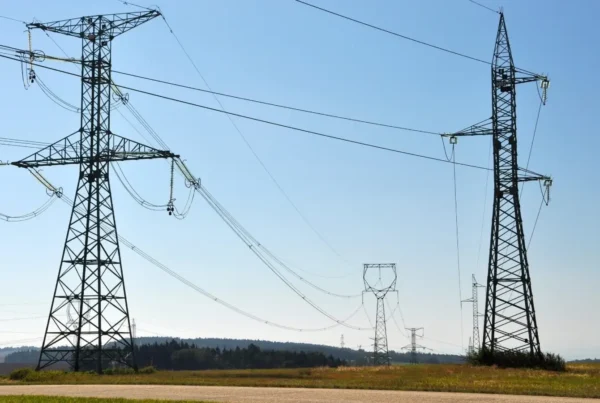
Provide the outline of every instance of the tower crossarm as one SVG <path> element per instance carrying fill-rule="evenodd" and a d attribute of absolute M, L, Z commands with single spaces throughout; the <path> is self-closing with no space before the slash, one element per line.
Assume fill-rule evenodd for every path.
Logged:
<path fill-rule="evenodd" d="M 518 168 L 518 171 L 522 174 L 517 177 L 518 182 L 542 181 L 544 181 L 544 186 L 549 187 L 552 183 L 552 179 L 548 176 L 536 173 L 527 169 L 522 168 Z"/>
<path fill-rule="evenodd" d="M 83 38 L 88 30 L 88 25 L 97 24 L 99 28 L 98 33 L 107 32 L 111 39 L 132 29 L 161 15 L 159 11 L 153 10 L 148 11 L 113 14 L 109 15 L 103 15 L 89 16 L 58 21 L 45 23 L 34 22 L 26 25 L 28 29 L 40 29 L 47 31 L 79 38 Z"/>
<path fill-rule="evenodd" d="M 467 127 L 457 132 L 450 133 L 446 133 L 441 136 L 446 137 L 453 137 L 474 136 L 478 136 L 493 135 L 493 129 L 491 125 L 492 122 L 491 117 L 482 121 Z"/>
<path fill-rule="evenodd" d="M 110 135 L 109 147 L 96 154 L 92 157 L 85 151 L 86 147 L 83 146 L 78 131 L 42 149 L 19 161 L 13 162 L 12 165 L 23 168 L 34 168 L 47 166 L 64 165 L 98 162 L 113 162 L 135 160 L 166 158 L 177 158 L 177 155 L 167 150 L 159 150 L 126 138 L 113 134 Z"/>

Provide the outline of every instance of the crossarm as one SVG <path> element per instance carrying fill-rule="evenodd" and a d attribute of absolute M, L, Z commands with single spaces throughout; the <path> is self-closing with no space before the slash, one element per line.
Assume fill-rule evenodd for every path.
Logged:
<path fill-rule="evenodd" d="M 518 181 L 520 182 L 537 181 L 542 181 L 542 180 L 550 184 L 551 184 L 552 180 L 551 177 L 544 175 L 539 174 L 524 168 L 518 168 L 520 173 L 522 173 L 523 174 L 518 176 Z"/>
<path fill-rule="evenodd" d="M 443 137 L 451 137 L 474 136 L 493 135 L 493 130 L 490 126 L 492 122 L 490 117 L 482 121 L 472 125 L 457 132 L 451 133 L 443 134 Z"/>
<path fill-rule="evenodd" d="M 85 34 L 88 24 L 100 24 L 113 38 L 130 30 L 148 21 L 161 15 L 157 10 L 149 10 L 148 11 L 103 15 L 89 16 L 45 23 L 34 22 L 26 25 L 28 29 L 37 29 L 80 38 Z"/>
<path fill-rule="evenodd" d="M 11 164 L 23 168 L 33 168 L 47 166 L 79 164 L 88 162 L 89 156 L 82 153 L 82 148 L 78 131 L 52 144 L 17 162 Z M 159 150 L 117 135 L 111 133 L 109 148 L 103 151 L 94 159 L 98 161 L 109 161 L 113 162 L 135 160 L 165 158 L 175 158 L 179 156 L 167 150 Z"/>

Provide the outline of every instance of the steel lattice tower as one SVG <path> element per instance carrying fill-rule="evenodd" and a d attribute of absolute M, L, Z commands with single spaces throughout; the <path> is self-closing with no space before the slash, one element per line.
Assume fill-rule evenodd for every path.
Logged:
<path fill-rule="evenodd" d="M 484 325 L 483 348 L 487 349 L 493 354 L 495 350 L 509 350 L 528 351 L 533 354 L 540 354 L 540 345 L 528 263 L 519 196 L 519 176 L 517 155 L 516 88 L 517 82 L 537 81 L 538 77 L 532 77 L 531 80 L 517 79 L 504 17 L 501 13 L 492 66 L 492 78 L 494 185 L 494 197 Z"/>
<path fill-rule="evenodd" d="M 111 45 L 114 38 L 160 15 L 157 11 L 92 16 L 47 23 L 28 24 L 29 29 L 39 29 L 78 38 L 82 41 L 81 74 L 82 85 L 81 104 L 81 126 L 77 132 L 13 164 L 25 168 L 73 164 L 79 165 L 78 183 L 58 276 L 37 369 L 41 369 L 61 361 L 69 363 L 74 371 L 95 369 L 100 374 L 107 365 L 121 364 L 136 368 L 131 327 L 109 177 L 110 162 L 119 161 L 176 157 L 168 151 L 155 149 L 114 134 L 110 127 L 111 82 Z M 75 320 L 67 322 L 64 317 L 67 311 Z"/>
<path fill-rule="evenodd" d="M 373 365 L 377 366 L 382 365 L 391 365 L 388 347 L 386 321 L 384 301 L 385 303 L 385 297 L 389 291 L 394 291 L 397 279 L 396 266 L 393 262 L 390 264 L 364 264 L 363 277 L 365 285 L 365 292 L 372 292 L 375 296 L 377 300 L 376 321 L 374 342 Z M 381 284 L 381 269 L 390 269 L 393 276 L 391 283 L 387 287 Z M 367 277 L 367 273 L 373 269 L 379 270 L 379 281 L 371 286 Z"/>
<path fill-rule="evenodd" d="M 501 11 L 491 70 L 492 88 L 492 109 L 491 128 L 487 127 L 487 123 L 479 123 L 449 136 L 455 144 L 457 136 L 491 135 L 493 145 L 494 175 L 494 197 L 484 319 L 484 329 L 482 347 L 485 351 L 493 356 L 496 351 L 524 351 L 534 354 L 540 354 L 540 345 L 522 220 L 518 186 L 521 182 L 534 181 L 544 181 L 546 186 L 551 185 L 551 178 L 518 167 L 517 151 L 516 84 L 540 81 L 543 92 L 540 100 L 545 103 L 549 81 L 547 77 L 516 68 L 513 59 L 505 22 L 504 15 Z"/>
<path fill-rule="evenodd" d="M 417 349 L 420 348 L 425 348 L 425 347 L 418 345 L 416 341 L 417 336 L 422 338 L 424 335 L 424 328 L 405 328 L 411 332 L 411 343 L 408 345 L 401 348 L 410 350 L 410 364 L 418 364 L 417 353 Z M 420 330 L 423 332 L 420 334 L 416 334 Z"/>
<path fill-rule="evenodd" d="M 480 315 L 478 307 L 479 307 L 478 298 L 478 288 L 484 287 L 477 282 L 474 275 L 472 275 L 472 298 L 461 301 L 464 302 L 473 303 L 473 329 L 472 342 L 471 346 L 473 351 L 478 351 L 481 346 L 480 343 L 479 320 Z"/>

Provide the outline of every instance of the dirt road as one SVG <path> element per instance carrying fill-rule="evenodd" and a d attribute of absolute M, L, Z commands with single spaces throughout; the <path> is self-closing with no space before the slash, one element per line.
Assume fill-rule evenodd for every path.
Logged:
<path fill-rule="evenodd" d="M 392 402 L 403 403 L 454 403 L 458 402 L 487 403 L 588 403 L 600 400 L 500 395 L 390 391 L 352 390 L 317 389 L 225 387 L 183 386 L 144 385 L 34 385 L 28 386 L 17 385 L 13 386 L 0 386 L 0 395 L 42 395 L 84 397 L 100 397 L 140 399 L 146 398 L 172 400 L 205 400 L 217 402 L 246 403 L 289 403 L 293 402 L 304 403 L 388 403 Z"/>

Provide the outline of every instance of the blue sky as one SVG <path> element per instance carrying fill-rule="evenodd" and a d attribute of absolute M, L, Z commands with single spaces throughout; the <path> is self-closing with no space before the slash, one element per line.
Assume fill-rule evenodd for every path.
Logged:
<path fill-rule="evenodd" d="M 407 326 L 424 327 L 426 338 L 420 343 L 442 352 L 459 352 L 471 332 L 471 307 L 464 306 L 462 338 L 455 242 L 452 166 L 309 136 L 234 118 L 236 124 L 277 180 L 308 219 L 345 259 L 338 258 L 307 226 L 274 185 L 224 115 L 130 93 L 131 102 L 222 204 L 261 242 L 296 267 L 330 276 L 353 273 L 336 280 L 307 275 L 308 280 L 335 292 L 353 294 L 361 292 L 363 262 L 397 262 L 400 302 Z M 453 131 L 491 116 L 490 66 L 440 52 L 329 16 L 288 0 L 163 1 L 161 9 L 213 90 L 333 113 L 433 131 Z M 550 75 L 549 103 L 542 109 L 530 169 L 553 176 L 552 203 L 542 211 L 529 254 L 542 348 L 571 357 L 600 356 L 596 316 L 600 273 L 597 149 L 600 145 L 596 124 L 599 86 L 595 78 L 600 56 L 596 50 L 600 35 L 593 27 L 600 8 L 596 1 L 507 1 L 503 4 L 516 66 Z M 164 213 L 141 209 L 112 177 L 119 233 L 177 272 L 230 303 L 277 323 L 309 328 L 329 326 L 331 322 L 302 301 L 259 262 L 199 197 L 186 221 L 178 221 Z M 130 310 L 142 335 L 164 334 L 191 337 L 237 337 L 297 341 L 337 345 L 343 332 L 347 346 L 370 345 L 372 333 L 339 328 L 319 333 L 293 333 L 252 322 L 194 292 L 125 248 L 123 256 Z M 4 320 L 47 316 L 70 210 L 58 202 L 40 218 L 22 223 L 0 223 L 2 290 L 0 294 L 0 344 L 42 336 L 46 319 Z M 401 33 L 491 61 L 498 17 L 466 0 L 364 1 L 314 0 L 317 4 Z M 78 129 L 79 116 L 55 106 L 35 85 L 25 92 L 18 63 L 0 62 L 2 136 L 52 142 Z M 114 40 L 112 68 L 201 87 L 202 81 L 159 18 Z M 471 273 L 484 283 L 487 269 L 492 181 L 485 192 L 486 172 L 461 167 L 457 168 L 463 298 L 469 298 Z M 359 125 L 221 99 L 228 110 L 363 141 L 439 157 L 444 156 L 440 140 L 434 136 Z M 79 16 L 133 10 L 118 2 L 64 1 L 57 3 L 26 1 L 3 4 L 0 14 L 23 20 L 51 21 Z M 30 211 L 47 200 L 43 188 L 23 169 L 1 167 L 0 212 L 11 215 Z M 161 161 L 122 164 L 133 186 L 147 199 L 162 205 L 168 198 L 169 166 Z M 539 101 L 533 83 L 518 87 L 518 123 L 520 162 L 525 165 Z M 458 160 L 480 165 L 489 164 L 489 138 L 464 138 L 457 147 Z M 53 91 L 78 106 L 81 88 L 76 79 L 37 69 L 40 76 Z M 342 319 L 354 311 L 361 303 L 325 296 L 299 282 L 298 287 L 328 311 Z M 115 76 L 117 82 L 216 107 L 212 97 Z M 529 238 L 541 198 L 536 184 L 528 184 L 522 198 L 525 230 Z M 44 174 L 71 197 L 75 189 L 76 167 L 45 168 Z M 1 43 L 26 48 L 27 37 L 20 24 L 0 19 Z M 118 113 L 112 113 L 112 131 L 145 142 Z M 33 32 L 33 47 L 55 56 L 61 53 L 42 32 Z M 409 340 L 390 321 L 388 328 L 390 349 L 403 347 Z M 29 150 L 0 146 L 0 160 L 17 160 L 27 155 Z M 52 37 L 71 55 L 79 57 L 80 42 L 72 38 Z M 363 311 L 349 322 L 360 327 L 369 325 Z M 375 300 L 369 296 L 364 301 L 371 320 L 375 314 Z M 176 190 L 178 202 L 185 199 L 187 190 L 178 182 Z M 496 9 L 500 2 L 481 0 Z M 57 65 L 76 72 L 73 66 Z"/>

